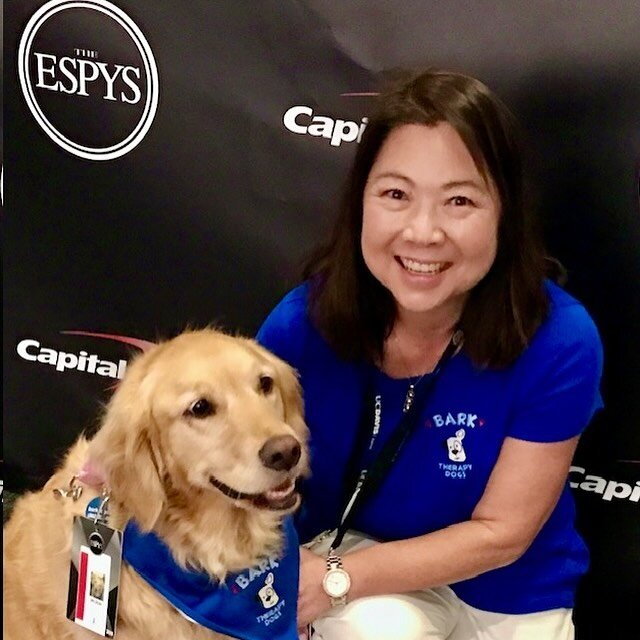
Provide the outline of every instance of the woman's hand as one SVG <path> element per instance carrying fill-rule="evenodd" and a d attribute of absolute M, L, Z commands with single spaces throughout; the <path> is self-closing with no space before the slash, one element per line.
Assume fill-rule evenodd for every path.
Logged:
<path fill-rule="evenodd" d="M 298 620 L 298 627 L 301 633 L 305 631 L 308 624 L 312 622 L 331 607 L 329 598 L 322 588 L 322 583 L 326 570 L 326 563 L 323 557 L 318 556 L 302 546 L 300 552 L 300 572 L 298 606 L 297 610 Z"/>

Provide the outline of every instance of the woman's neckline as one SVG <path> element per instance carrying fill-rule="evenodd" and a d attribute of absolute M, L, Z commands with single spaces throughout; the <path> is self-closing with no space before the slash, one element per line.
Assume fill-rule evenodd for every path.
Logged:
<path fill-rule="evenodd" d="M 403 351 L 402 347 L 396 342 L 391 362 L 389 364 L 389 348 L 394 346 L 392 342 L 393 335 L 388 339 L 383 360 L 372 364 L 379 373 L 390 380 L 400 380 L 409 384 L 416 384 L 422 379 L 433 373 L 437 368 L 452 342 L 456 349 L 453 355 L 457 354 L 463 343 L 463 336 L 462 331 L 453 327 L 448 336 L 441 336 L 440 344 L 425 346 L 423 351 L 419 346 L 412 347 L 418 352 L 422 352 L 421 357 L 410 360 Z M 425 365 L 420 366 L 420 360 Z"/>
<path fill-rule="evenodd" d="M 400 340 L 397 334 L 392 333 L 385 343 L 385 348 L 382 361 L 376 366 L 389 377 L 393 379 L 406 379 L 419 378 L 433 372 L 450 342 L 455 329 L 451 329 L 444 334 L 439 336 L 430 344 L 426 340 L 420 344 L 408 339 Z"/>
<path fill-rule="evenodd" d="M 379 379 L 391 381 L 393 383 L 415 384 L 420 380 L 428 377 L 433 373 L 433 369 L 424 373 L 420 374 L 405 376 L 394 376 L 388 373 L 377 364 L 371 364 L 370 366 L 374 373 Z"/>

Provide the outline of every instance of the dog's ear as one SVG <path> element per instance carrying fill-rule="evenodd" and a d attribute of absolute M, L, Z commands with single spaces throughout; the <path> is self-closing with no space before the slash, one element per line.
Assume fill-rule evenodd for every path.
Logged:
<path fill-rule="evenodd" d="M 162 347 L 158 346 L 137 357 L 128 366 L 127 371 L 107 406 L 100 430 L 90 443 L 88 459 L 100 467 L 114 500 L 123 504 L 137 522 L 142 530 L 148 531 L 154 526 L 166 501 L 162 480 L 164 467 L 157 443 L 158 433 L 153 420 L 150 402 L 150 388 L 153 383 L 149 375 L 149 369 Z"/>

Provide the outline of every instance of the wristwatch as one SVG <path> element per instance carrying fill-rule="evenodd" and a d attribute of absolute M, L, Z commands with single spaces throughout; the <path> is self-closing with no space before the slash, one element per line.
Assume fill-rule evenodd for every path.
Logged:
<path fill-rule="evenodd" d="M 338 606 L 346 604 L 347 598 L 347 594 L 351 585 L 351 580 L 349 574 L 344 570 L 341 558 L 330 550 L 326 560 L 327 566 L 327 571 L 323 579 L 322 585 L 325 592 L 329 597 L 332 606 Z"/>

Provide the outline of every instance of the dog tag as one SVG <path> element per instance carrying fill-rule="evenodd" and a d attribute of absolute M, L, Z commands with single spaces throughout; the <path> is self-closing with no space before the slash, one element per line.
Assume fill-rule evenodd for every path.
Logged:
<path fill-rule="evenodd" d="M 67 618 L 81 626 L 103 636 L 114 637 L 116 628 L 117 609 L 122 552 L 122 532 L 111 528 L 100 522 L 81 516 L 75 516 L 73 524 L 73 530 L 67 606 Z"/>
<path fill-rule="evenodd" d="M 85 517 L 101 524 L 107 524 L 108 520 L 108 509 L 104 504 L 104 497 L 94 497 L 87 505 L 85 511 Z"/>

